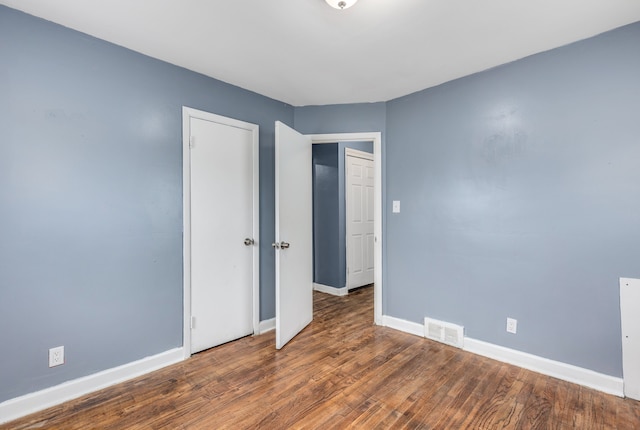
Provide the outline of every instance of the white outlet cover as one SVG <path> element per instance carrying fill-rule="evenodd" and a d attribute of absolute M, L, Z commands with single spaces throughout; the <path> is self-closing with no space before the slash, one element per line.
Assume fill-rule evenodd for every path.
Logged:
<path fill-rule="evenodd" d="M 507 320 L 506 331 L 513 334 L 516 334 L 517 330 L 517 320 L 512 318 L 507 318 Z"/>
<path fill-rule="evenodd" d="M 64 364 L 64 346 L 60 346 L 53 348 L 49 349 L 49 367 L 53 367 L 58 366 Z"/>
<path fill-rule="evenodd" d="M 395 213 L 400 213 L 400 201 L 393 201 L 392 208 L 392 212 Z"/>

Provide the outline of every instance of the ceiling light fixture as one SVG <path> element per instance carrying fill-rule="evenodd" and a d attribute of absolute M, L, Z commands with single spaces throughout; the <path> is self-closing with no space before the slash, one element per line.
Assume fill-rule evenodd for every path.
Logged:
<path fill-rule="evenodd" d="M 342 10 L 350 7 L 354 5 L 357 1 L 358 0 L 325 0 L 331 7 Z"/>

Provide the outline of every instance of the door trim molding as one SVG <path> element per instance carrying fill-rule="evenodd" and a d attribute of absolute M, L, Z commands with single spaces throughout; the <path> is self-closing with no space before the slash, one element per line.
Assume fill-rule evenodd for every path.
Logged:
<path fill-rule="evenodd" d="M 370 153 L 346 147 L 345 149 L 344 176 L 345 180 L 344 180 L 345 212 L 345 237 L 346 269 L 346 276 L 345 280 L 346 288 L 348 289 L 358 287 L 351 285 L 351 274 L 349 268 L 350 249 L 349 245 L 350 231 L 349 212 L 350 204 L 350 194 L 348 180 L 348 159 L 349 157 L 367 160 L 374 161 L 374 156 Z M 375 176 L 374 178 L 374 185 L 375 183 Z"/>
<path fill-rule="evenodd" d="M 382 325 L 382 310 L 383 276 L 382 255 L 383 243 L 382 226 L 383 222 L 382 213 L 382 145 L 381 132 L 358 132 L 354 133 L 314 134 L 309 135 L 313 144 L 359 141 L 369 141 L 373 142 L 374 150 L 374 168 L 375 172 L 374 185 L 374 233 L 375 237 L 374 254 L 374 321 L 376 325 Z"/>
<path fill-rule="evenodd" d="M 259 261 L 260 255 L 259 250 L 260 246 L 259 219 L 259 126 L 254 124 L 183 106 L 182 110 L 183 116 L 183 140 L 182 144 L 183 178 L 183 344 L 184 358 L 191 357 L 191 198 L 190 139 L 191 134 L 190 125 L 190 119 L 195 118 L 218 123 L 251 131 L 253 143 L 253 236 L 255 243 L 253 247 L 253 284 L 252 317 L 254 334 L 260 333 L 259 308 L 259 286 L 260 270 Z"/>

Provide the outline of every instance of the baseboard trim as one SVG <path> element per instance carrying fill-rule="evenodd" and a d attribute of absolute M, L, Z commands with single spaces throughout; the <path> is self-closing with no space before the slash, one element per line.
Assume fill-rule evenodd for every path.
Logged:
<path fill-rule="evenodd" d="M 337 296 L 344 296 L 348 295 L 348 290 L 346 287 L 342 288 L 338 288 L 330 286 L 328 286 L 323 284 L 313 283 L 313 287 L 315 291 L 317 291 Z"/>
<path fill-rule="evenodd" d="M 276 321 L 275 318 L 271 318 L 271 319 L 260 321 L 259 325 L 258 334 L 257 332 L 258 335 L 263 334 L 270 331 L 275 330 Z"/>
<path fill-rule="evenodd" d="M 76 379 L 48 388 L 12 399 L 0 403 L 0 424 L 31 414 L 116 384 L 151 372 L 179 362 L 185 360 L 183 348 L 176 348 L 162 353 L 83 377 Z"/>
<path fill-rule="evenodd" d="M 382 320 L 382 326 L 388 327 L 394 329 L 422 337 L 424 337 L 424 325 L 417 323 L 385 315 L 383 315 Z"/>
<path fill-rule="evenodd" d="M 504 347 L 471 338 L 465 336 L 463 350 L 469 352 L 507 363 L 555 378 L 577 384 L 620 397 L 624 397 L 623 379 L 603 374 L 587 369 Z M 389 316 L 383 314 L 382 325 L 391 328 L 411 334 L 424 337 L 424 325 Z"/>
<path fill-rule="evenodd" d="M 28 415 L 133 378 L 140 376 L 184 360 L 184 348 L 177 348 L 165 352 L 54 386 L 49 388 L 12 399 L 0 403 L 0 424 Z M 523 352 L 467 337 L 464 338 L 464 350 L 476 354 L 527 369 L 532 371 L 591 388 L 624 398 L 623 379 Z M 383 315 L 381 325 L 424 338 L 424 326 L 418 323 Z M 260 334 L 275 329 L 275 318 L 260 322 Z"/>
<path fill-rule="evenodd" d="M 587 369 L 508 348 L 466 337 L 464 345 L 464 350 L 493 359 L 507 363 L 549 376 L 595 389 L 613 395 L 624 397 L 623 384 L 624 379 L 603 374 Z"/>

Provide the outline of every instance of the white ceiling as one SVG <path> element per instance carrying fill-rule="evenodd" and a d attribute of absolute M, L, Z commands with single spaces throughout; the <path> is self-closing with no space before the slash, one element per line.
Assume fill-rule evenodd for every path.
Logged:
<path fill-rule="evenodd" d="M 3 4 L 134 50 L 296 106 L 385 101 L 603 32 L 633 22 L 640 21 L 640 0 L 361 0 L 352 8 L 342 11 L 331 8 L 321 0 L 1 0 Z"/>

